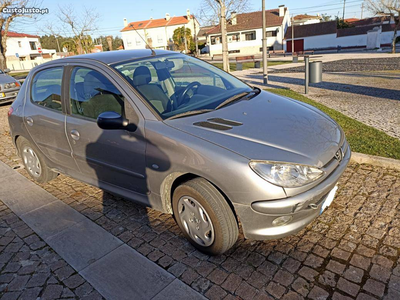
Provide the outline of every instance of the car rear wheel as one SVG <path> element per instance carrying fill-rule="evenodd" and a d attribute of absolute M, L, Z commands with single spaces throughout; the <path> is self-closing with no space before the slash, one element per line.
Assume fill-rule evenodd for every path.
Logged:
<path fill-rule="evenodd" d="M 40 183 L 45 183 L 57 177 L 59 175 L 50 169 L 47 165 L 43 157 L 35 145 L 32 145 L 29 141 L 22 137 L 17 139 L 17 146 L 25 168 L 30 176 L 36 181 Z"/>
<path fill-rule="evenodd" d="M 218 255 L 223 253 L 232 247 L 236 242 L 238 235 L 238 227 L 237 222 L 232 210 L 221 193 L 210 183 L 202 178 L 197 178 L 184 183 L 177 187 L 174 192 L 172 204 L 175 220 L 188 240 L 198 249 L 203 252 L 212 255 Z"/>

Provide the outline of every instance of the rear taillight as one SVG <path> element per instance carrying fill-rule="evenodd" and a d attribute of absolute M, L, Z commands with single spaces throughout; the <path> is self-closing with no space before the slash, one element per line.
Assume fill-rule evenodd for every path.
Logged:
<path fill-rule="evenodd" d="M 10 117 L 14 111 L 13 107 L 11 105 L 8 111 L 8 117 Z"/>

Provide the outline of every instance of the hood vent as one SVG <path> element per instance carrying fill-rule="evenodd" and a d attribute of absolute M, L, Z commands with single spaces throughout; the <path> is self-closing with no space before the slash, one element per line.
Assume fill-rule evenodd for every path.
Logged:
<path fill-rule="evenodd" d="M 242 123 L 230 120 L 219 118 L 211 118 L 206 121 L 198 122 L 194 123 L 193 125 L 212 129 L 219 130 L 229 130 L 233 128 L 233 126 L 239 126 L 243 125 Z"/>

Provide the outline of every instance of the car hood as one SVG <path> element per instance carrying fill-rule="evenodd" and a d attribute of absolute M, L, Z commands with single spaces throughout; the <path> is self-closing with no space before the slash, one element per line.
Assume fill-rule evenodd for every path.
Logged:
<path fill-rule="evenodd" d="M 0 84 L 2 84 L 14 82 L 17 81 L 14 78 L 8 75 L 4 74 L 0 74 Z"/>
<path fill-rule="evenodd" d="M 318 167 L 322 167 L 333 158 L 341 143 L 341 129 L 332 119 L 314 107 L 295 100 L 262 91 L 259 95 L 249 100 L 243 100 L 215 111 L 178 119 L 166 120 L 165 124 L 235 152 L 252 160 L 263 160 L 289 162 L 305 164 Z"/>

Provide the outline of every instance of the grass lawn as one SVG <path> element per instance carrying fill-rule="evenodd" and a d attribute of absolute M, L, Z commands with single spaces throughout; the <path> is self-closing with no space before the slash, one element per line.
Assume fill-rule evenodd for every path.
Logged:
<path fill-rule="evenodd" d="M 292 61 L 268 61 L 268 65 L 269 67 L 278 65 L 292 63 Z M 244 62 L 243 65 L 243 70 L 254 68 L 254 63 L 252 62 Z M 236 71 L 236 63 L 230 63 L 230 70 L 232 71 Z M 215 66 L 221 69 L 223 69 L 223 64 L 221 63 L 211 63 Z M 261 61 L 261 69 L 263 65 L 263 64 Z"/>
<path fill-rule="evenodd" d="M 366 154 L 398 159 L 400 159 L 400 140 L 390 136 L 383 132 L 370 126 L 364 124 L 341 113 L 324 105 L 318 103 L 294 91 L 283 89 L 267 89 L 267 91 L 295 99 L 314 106 L 327 114 L 331 117 L 341 126 L 345 133 L 352 150 L 353 151 Z"/>

